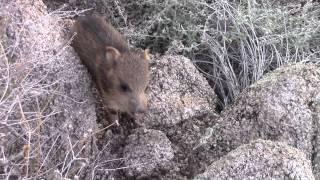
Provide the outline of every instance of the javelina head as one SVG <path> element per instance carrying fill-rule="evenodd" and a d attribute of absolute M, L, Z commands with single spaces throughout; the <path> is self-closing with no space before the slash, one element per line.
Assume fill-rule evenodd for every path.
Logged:
<path fill-rule="evenodd" d="M 98 75 L 97 82 L 105 103 L 108 108 L 122 112 L 126 112 L 132 115 L 136 113 L 140 113 L 144 112 L 147 108 L 147 101 L 146 90 L 149 80 L 149 57 L 147 49 L 143 52 L 127 52 L 121 53 L 116 49 L 112 47 L 106 47 L 104 57 L 101 57 L 101 63 L 98 63 L 97 68 L 97 73 Z"/>

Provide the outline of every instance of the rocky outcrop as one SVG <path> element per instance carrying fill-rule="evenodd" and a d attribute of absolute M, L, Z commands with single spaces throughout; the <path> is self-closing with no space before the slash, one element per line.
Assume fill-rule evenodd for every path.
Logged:
<path fill-rule="evenodd" d="M 319 108 L 320 68 L 311 64 L 297 64 L 276 70 L 265 77 L 245 90 L 232 106 L 225 110 L 215 125 L 210 130 L 215 133 L 208 140 L 208 144 L 201 147 L 204 151 L 208 150 L 212 153 L 215 160 L 241 145 L 259 138 L 276 141 L 281 141 L 299 149 L 306 154 L 308 159 L 313 158 L 313 165 L 317 170 L 319 165 L 319 152 L 318 148 L 319 144 L 318 136 L 319 120 Z"/>
<path fill-rule="evenodd" d="M 2 36 L 1 46 L 4 50 L 0 57 L 1 65 L 0 113 L 1 129 L 0 146 L 2 150 L 1 153 L 0 174 L 4 174 L 6 178 L 23 177 L 27 178 L 44 177 L 52 172 L 62 174 L 66 177 L 81 173 L 81 169 L 86 166 L 95 150 L 93 145 L 96 120 L 94 101 L 90 86 L 91 81 L 86 70 L 75 55 L 72 48 L 68 46 L 68 40 L 63 33 L 62 20 L 53 14 L 47 15 L 46 6 L 39 0 L 31 1 L 19 0 L 13 1 L 5 0 L 0 2 L 0 13 L 1 19 L 6 19 L 6 23 L 3 27 L 5 35 Z"/>
<path fill-rule="evenodd" d="M 195 149 L 198 144 L 205 133 L 205 129 L 213 123 L 212 119 L 218 118 L 214 110 L 216 101 L 216 97 L 214 93 L 203 76 L 201 76 L 190 60 L 182 56 L 164 56 L 162 57 L 153 59 L 150 66 L 152 74 L 149 89 L 150 93 L 149 108 L 148 113 L 143 117 L 136 120 L 137 124 L 144 127 L 160 130 L 165 133 L 173 145 L 175 152 L 175 156 L 172 160 L 173 165 L 166 178 L 170 179 L 172 178 L 176 179 L 190 177 L 204 169 L 208 162 L 202 160 L 208 158 L 203 154 Z"/>
<path fill-rule="evenodd" d="M 315 180 L 320 177 L 319 133 L 320 107 L 320 67 L 310 64 L 297 64 L 276 70 L 245 90 L 236 101 L 219 115 L 214 111 L 216 104 L 216 94 L 189 59 L 182 56 L 171 56 L 153 57 L 150 66 L 152 74 L 149 89 L 149 110 L 146 115 L 133 118 L 121 114 L 120 126 L 115 126 L 106 120 L 102 105 L 98 103 L 99 95 L 93 96 L 95 89 L 89 74 L 69 45 L 70 35 L 64 28 L 66 22 L 55 12 L 48 14 L 44 5 L 40 0 L 21 0 L 13 1 L 5 0 L 0 3 L 0 31 L 1 35 L 0 62 L 0 174 L 4 174 L 6 178 L 36 178 L 58 179 L 62 178 L 97 179 L 149 179 L 153 178 L 172 179 L 190 179 L 199 174 L 197 178 L 215 178 L 219 179 L 236 177 L 249 178 L 273 178 L 313 179 L 310 164 L 311 160 Z"/>
<path fill-rule="evenodd" d="M 256 140 L 249 144 L 243 145 L 232 151 L 210 165 L 204 173 L 199 175 L 194 178 L 196 180 L 209 180 L 232 179 L 236 180 L 251 179 L 292 179 L 315 180 L 312 171 L 311 163 L 303 152 L 284 143 L 261 140 Z"/>

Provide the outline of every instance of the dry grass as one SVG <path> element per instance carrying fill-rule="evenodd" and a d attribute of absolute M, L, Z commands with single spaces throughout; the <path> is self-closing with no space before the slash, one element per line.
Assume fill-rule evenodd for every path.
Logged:
<path fill-rule="evenodd" d="M 130 35 L 132 39 L 136 39 L 136 45 L 143 47 L 149 47 L 155 52 L 163 52 L 171 54 L 183 54 L 192 59 L 199 68 L 210 80 L 220 99 L 221 108 L 231 103 L 242 90 L 259 79 L 266 73 L 278 67 L 299 61 L 319 63 L 319 40 L 320 36 L 319 9 L 319 4 L 310 2 L 302 6 L 297 2 L 283 6 L 284 1 L 266 1 L 250 0 L 232 1 L 222 0 L 212 1 L 202 0 L 198 1 L 194 0 L 175 1 L 169 0 L 149 0 L 147 1 L 138 1 L 127 3 L 123 2 L 128 13 L 127 17 L 140 17 L 132 20 L 137 25 Z M 139 9 L 133 12 L 134 8 Z"/>

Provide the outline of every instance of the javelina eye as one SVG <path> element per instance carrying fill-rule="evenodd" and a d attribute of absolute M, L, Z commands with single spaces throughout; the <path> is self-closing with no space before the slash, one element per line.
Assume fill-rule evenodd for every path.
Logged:
<path fill-rule="evenodd" d="M 144 91 L 144 92 L 148 92 L 149 90 L 149 86 L 147 86 Z"/>
<path fill-rule="evenodd" d="M 129 92 L 130 90 L 129 86 L 127 84 L 123 83 L 121 83 L 120 86 L 120 90 L 123 92 Z"/>

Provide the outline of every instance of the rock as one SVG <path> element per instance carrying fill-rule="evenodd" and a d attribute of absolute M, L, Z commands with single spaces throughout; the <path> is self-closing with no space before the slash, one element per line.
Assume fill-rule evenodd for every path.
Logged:
<path fill-rule="evenodd" d="M 5 30 L 6 34 L 6 44 L 2 44 L 6 54 L 1 54 L 1 61 L 8 64 L 7 69 L 1 69 L 1 75 L 6 75 L 6 70 L 10 72 L 9 76 L 2 76 L 1 83 L 9 85 L 0 87 L 0 107 L 1 131 L 5 135 L 0 137 L 0 146 L 3 150 L 4 157 L 9 161 L 6 169 L 16 171 L 19 177 L 30 178 L 46 172 L 54 167 L 59 167 L 59 171 L 63 173 L 65 177 L 81 174 L 81 170 L 89 163 L 91 155 L 95 153 L 93 132 L 95 132 L 96 116 L 93 96 L 90 89 L 91 81 L 87 71 L 68 44 L 68 40 L 63 32 L 63 20 L 57 15 L 47 13 L 45 5 L 39 0 L 25 0 L 7 1 L 0 1 L 0 15 L 9 19 Z"/>
<path fill-rule="evenodd" d="M 149 88 L 149 109 L 145 116 L 136 119 L 137 124 L 144 127 L 159 130 L 166 134 L 169 139 L 172 143 L 175 150 L 175 155 L 172 161 L 175 168 L 170 169 L 165 175 L 158 176 L 167 179 L 182 179 L 189 178 L 203 170 L 209 162 L 211 155 L 200 151 L 196 148 L 201 143 L 201 139 L 205 135 L 207 127 L 212 126 L 214 121 L 218 117 L 215 112 L 216 96 L 206 80 L 194 66 L 190 60 L 182 56 L 171 56 L 167 55 L 159 58 L 152 58 L 151 65 L 151 71 L 152 73 Z"/>
<path fill-rule="evenodd" d="M 171 143 L 163 132 L 156 130 L 146 129 L 140 128 L 135 130 L 135 132 L 129 136 L 127 140 L 127 144 L 124 149 L 124 153 L 125 164 L 127 168 L 126 173 L 130 176 L 142 177 L 146 176 L 147 177 L 153 174 L 151 173 L 167 170 L 171 167 L 170 164 L 172 159 L 174 155 L 173 149 L 171 147 Z"/>
<path fill-rule="evenodd" d="M 241 180 L 246 179 L 281 179 L 304 180 L 311 180 L 315 179 L 312 173 L 311 163 L 303 152 L 284 143 L 261 140 L 256 140 L 249 144 L 243 145 L 232 151 L 210 165 L 204 173 L 199 175 L 194 178 L 196 180 L 201 180 L 210 179 L 214 180 L 227 179 Z"/>
<path fill-rule="evenodd" d="M 201 147 L 211 152 L 215 160 L 241 145 L 248 143 L 253 140 L 261 138 L 261 139 L 279 141 L 285 142 L 294 147 L 298 148 L 306 154 L 308 159 L 316 156 L 318 160 L 319 148 L 319 137 L 314 135 L 319 127 L 319 116 L 316 116 L 319 112 L 320 67 L 310 64 L 297 64 L 278 69 L 271 73 L 248 88 L 242 94 L 231 107 L 222 112 L 221 117 L 212 128 L 213 134 L 208 140 L 208 144 Z M 319 160 L 313 162 L 314 166 L 318 167 Z"/>
<path fill-rule="evenodd" d="M 188 119 L 202 116 L 206 114 L 214 112 L 216 100 L 216 96 L 206 80 L 195 67 L 190 60 L 182 56 L 163 56 L 163 57 L 155 59 L 151 62 L 151 78 L 149 87 L 150 93 L 149 106 L 148 111 L 143 118 L 137 119 L 137 123 L 147 128 L 164 127 L 171 127 L 175 126 L 179 123 Z"/>
<path fill-rule="evenodd" d="M 163 178 L 166 179 L 189 179 L 195 175 L 200 173 L 204 171 L 207 166 L 212 162 L 211 159 L 213 158 L 211 153 L 209 153 L 201 148 L 204 142 L 206 142 L 206 138 L 210 137 L 212 133 L 208 127 L 213 126 L 215 120 L 218 116 L 213 113 L 196 118 L 191 118 L 183 122 L 172 128 L 165 130 L 161 130 L 165 132 L 172 143 L 175 151 L 175 155 L 172 161 L 175 163 L 174 168 L 169 171 Z"/>

